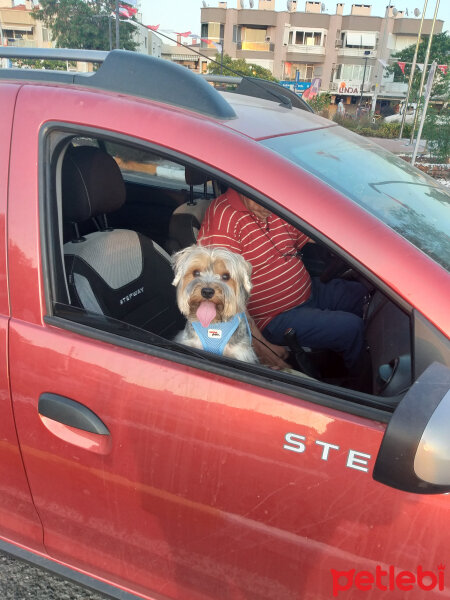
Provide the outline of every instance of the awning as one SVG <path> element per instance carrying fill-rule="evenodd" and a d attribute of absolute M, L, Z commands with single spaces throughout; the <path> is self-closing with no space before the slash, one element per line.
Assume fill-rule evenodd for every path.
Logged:
<path fill-rule="evenodd" d="M 347 45 L 354 46 L 371 47 L 375 47 L 376 43 L 376 36 L 375 32 L 365 32 L 367 33 L 361 32 L 360 33 L 354 32 L 347 32 L 346 41 Z"/>
<path fill-rule="evenodd" d="M 7 25 L 3 24 L 3 31 L 15 31 L 30 32 L 34 31 L 32 26 L 27 26 L 10 24 L 8 23 Z"/>
<path fill-rule="evenodd" d="M 198 55 L 178 54 L 173 54 L 168 56 L 171 58 L 169 59 L 174 61 L 179 60 L 184 61 L 191 60 L 191 61 L 195 60 L 199 60 L 199 56 Z"/>

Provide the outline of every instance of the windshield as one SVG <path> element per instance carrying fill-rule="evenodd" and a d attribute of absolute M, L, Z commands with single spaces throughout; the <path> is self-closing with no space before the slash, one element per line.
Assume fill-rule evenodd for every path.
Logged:
<path fill-rule="evenodd" d="M 262 143 L 322 180 L 354 201 L 395 230 L 449 271 L 450 268 L 450 196 L 446 190 L 429 177 L 411 166 L 403 160 L 364 138 L 338 126 L 264 140 Z"/>

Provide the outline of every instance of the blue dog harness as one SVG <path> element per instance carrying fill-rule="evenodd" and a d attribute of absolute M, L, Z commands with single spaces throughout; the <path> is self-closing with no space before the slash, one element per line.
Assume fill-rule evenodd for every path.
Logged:
<path fill-rule="evenodd" d="M 249 324 L 245 313 L 239 313 L 229 321 L 217 323 L 204 328 L 199 321 L 193 321 L 191 323 L 201 342 L 204 350 L 218 355 L 222 355 L 227 344 L 243 319 L 244 319 L 246 324 L 248 333 L 251 341 L 251 334 Z"/>

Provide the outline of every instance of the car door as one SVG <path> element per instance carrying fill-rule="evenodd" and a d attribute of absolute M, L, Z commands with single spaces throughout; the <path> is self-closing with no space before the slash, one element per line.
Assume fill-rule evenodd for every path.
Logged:
<path fill-rule="evenodd" d="M 19 86 L 11 85 L 0 85 L 0 95 L 2 110 L 0 116 L 0 134 L 2 141 L 0 148 L 0 316 L 0 536 L 4 539 L 12 539 L 18 543 L 42 551 L 42 528 L 32 501 L 28 483 L 26 478 L 14 423 L 10 392 L 9 369 L 8 370 L 9 301 L 8 282 L 6 260 L 6 217 L 8 190 L 9 157 L 14 105 Z"/>
<path fill-rule="evenodd" d="M 48 556 L 146 598 L 207 599 L 328 599 L 347 581 L 344 574 L 383 568 L 416 570 L 418 557 L 430 573 L 449 557 L 446 541 L 439 531 L 449 518 L 448 497 L 418 496 L 388 488 L 370 477 L 390 413 L 369 402 L 365 405 L 344 399 L 332 386 L 318 388 L 309 381 L 218 361 L 203 360 L 85 324 L 49 314 L 47 288 L 57 274 L 51 271 L 51 257 L 42 250 L 50 230 L 46 214 L 39 205 L 39 188 L 43 199 L 44 183 L 33 168 L 24 179 L 22 166 L 53 160 L 43 139 L 45 128 L 44 104 L 58 122 L 69 119 L 114 131 L 126 105 L 122 99 L 108 99 L 110 114 L 97 102 L 89 107 L 90 94 L 77 101 L 58 90 L 46 95 L 36 90 L 19 98 L 12 150 L 8 247 L 11 295 L 10 356 L 11 387 L 19 439 L 33 499 L 44 528 L 44 543 Z M 135 125 L 122 126 L 121 133 L 138 138 L 142 122 L 137 114 Z M 41 145 L 21 143 L 28 132 L 41 133 Z M 360 590 L 355 586 L 346 597 L 357 598 Z M 438 597 L 438 584 L 426 597 Z M 403 593 L 393 589 L 391 598 L 402 598 Z M 378 589 L 363 597 L 378 598 Z M 33 110 L 27 102 L 33 97 Z"/>

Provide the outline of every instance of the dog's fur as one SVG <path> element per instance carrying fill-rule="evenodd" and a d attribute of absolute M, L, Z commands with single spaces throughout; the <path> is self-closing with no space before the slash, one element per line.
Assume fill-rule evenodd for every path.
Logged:
<path fill-rule="evenodd" d="M 211 322 L 212 324 L 231 320 L 236 314 L 245 312 L 247 302 L 251 289 L 251 265 L 243 257 L 224 248 L 214 247 L 203 247 L 193 245 L 178 252 L 173 256 L 175 274 L 173 285 L 177 286 L 177 301 L 180 311 L 187 319 L 186 328 L 176 336 L 175 341 L 197 348 L 203 348 L 202 344 L 190 321 L 198 321 L 196 314 L 200 303 L 206 301 L 201 292 L 203 288 L 211 288 L 215 292 L 208 300 L 215 304 L 216 316 Z M 242 320 L 224 349 L 224 355 L 248 362 L 258 362 L 253 350 L 245 321 Z"/>

